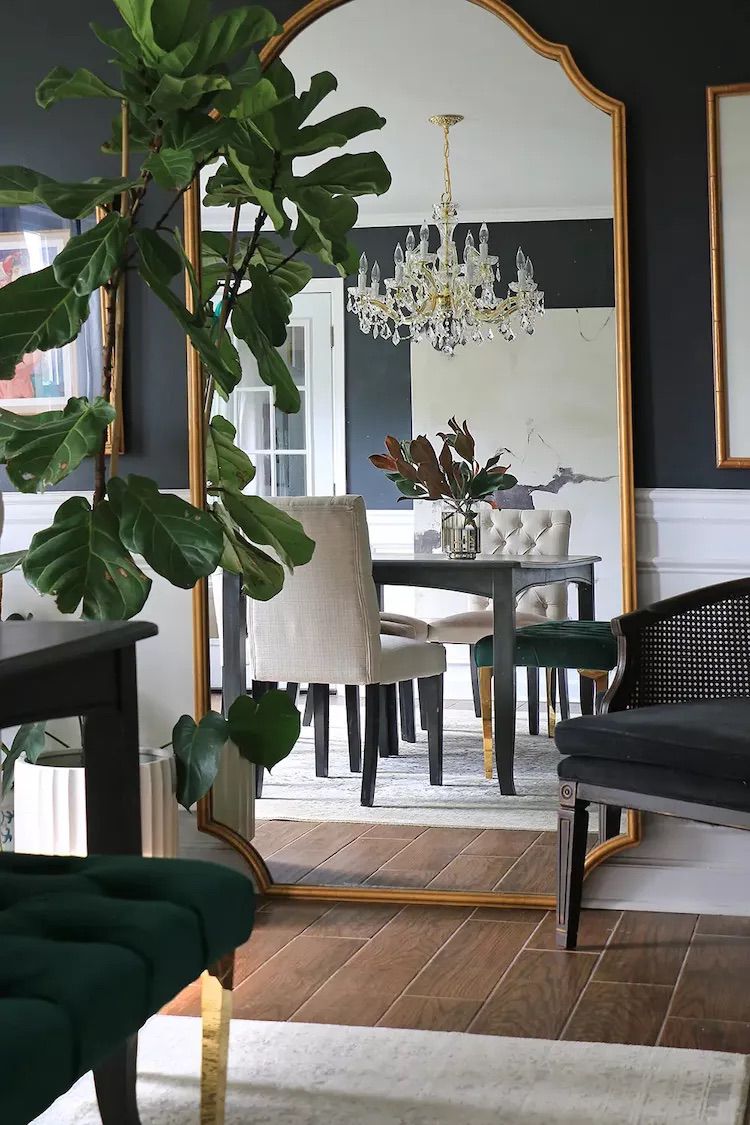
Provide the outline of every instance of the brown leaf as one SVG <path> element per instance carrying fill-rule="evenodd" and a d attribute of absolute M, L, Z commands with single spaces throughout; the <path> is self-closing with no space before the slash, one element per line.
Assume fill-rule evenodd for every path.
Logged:
<path fill-rule="evenodd" d="M 381 454 L 374 454 L 369 457 L 370 462 L 378 469 L 391 472 L 397 471 L 397 461 L 392 457 Z"/>
<path fill-rule="evenodd" d="M 385 445 L 389 455 L 395 459 L 401 458 L 402 454 L 401 443 L 395 437 L 388 435 L 385 439 Z"/>

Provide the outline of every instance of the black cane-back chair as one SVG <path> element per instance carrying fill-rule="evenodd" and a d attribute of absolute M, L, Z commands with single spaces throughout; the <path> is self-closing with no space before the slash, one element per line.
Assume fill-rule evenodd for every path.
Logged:
<path fill-rule="evenodd" d="M 555 740 L 563 757 L 558 766 L 559 780 L 557 945 L 575 949 L 580 911 L 589 804 L 596 803 L 610 810 L 610 824 L 619 824 L 620 807 L 660 813 L 705 823 L 750 829 L 750 577 L 679 595 L 613 620 L 612 627 L 618 641 L 618 667 L 598 714 L 571 719 L 558 725 Z"/>

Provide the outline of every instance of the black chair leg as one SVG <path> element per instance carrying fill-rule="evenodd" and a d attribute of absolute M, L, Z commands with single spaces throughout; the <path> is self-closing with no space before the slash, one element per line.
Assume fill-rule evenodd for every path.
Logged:
<path fill-rule="evenodd" d="M 560 784 L 560 801 L 558 814 L 557 908 L 556 929 L 556 946 L 563 949 L 576 949 L 581 905 L 588 826 L 588 802 L 577 799 L 577 784 L 563 780 Z"/>
<path fill-rule="evenodd" d="M 354 773 L 360 772 L 362 767 L 361 758 L 360 700 L 359 689 L 356 685 L 345 685 L 345 692 L 348 742 L 350 771 Z"/>
<path fill-rule="evenodd" d="M 328 684 L 314 684 L 309 686 L 308 691 L 312 693 L 313 704 L 314 722 L 315 763 L 316 776 L 325 778 L 329 777 L 329 725 L 330 701 Z"/>
<path fill-rule="evenodd" d="M 399 683 L 398 687 L 401 730 L 401 736 L 405 742 L 412 744 L 416 743 L 415 715 L 413 681 L 409 680 Z"/>
<path fill-rule="evenodd" d="M 420 679 L 420 684 L 423 688 L 427 712 L 427 723 L 430 784 L 435 785 L 442 785 L 443 781 L 443 698 L 444 688 L 442 675 Z"/>
<path fill-rule="evenodd" d="M 375 786 L 377 773 L 380 726 L 380 702 L 381 698 L 380 685 L 376 684 L 366 685 L 365 694 L 365 729 L 363 770 L 361 794 L 361 804 L 368 807 L 372 807 L 374 803 Z"/>
<path fill-rule="evenodd" d="M 584 715 L 590 715 L 594 713 L 594 702 L 595 690 L 593 680 L 588 676 L 580 676 L 580 697 L 581 713 Z"/>
<path fill-rule="evenodd" d="M 565 720 L 570 718 L 570 711 L 568 685 L 567 670 L 563 668 L 556 669 L 561 719 Z"/>
<path fill-rule="evenodd" d="M 475 645 L 469 645 L 470 661 L 470 670 L 473 700 L 475 715 L 477 718 L 481 718 L 481 699 L 480 695 L 478 671 L 475 659 Z"/>
<path fill-rule="evenodd" d="M 292 703 L 296 705 L 299 688 L 299 683 L 286 683 L 286 692 L 290 699 Z"/>
<path fill-rule="evenodd" d="M 380 757 L 398 756 L 399 751 L 398 719 L 397 712 L 397 693 L 395 684 L 380 685 Z"/>
<path fill-rule="evenodd" d="M 427 710 L 423 695 L 422 685 L 423 681 L 418 679 L 417 684 L 419 706 L 420 722 L 421 731 L 427 731 Z"/>
<path fill-rule="evenodd" d="M 619 835 L 621 831 L 621 808 L 613 806 L 599 805 L 599 842 L 602 843 Z"/>
<path fill-rule="evenodd" d="M 137 1035 L 133 1035 L 93 1071 L 97 1099 L 102 1125 L 140 1125 L 136 1096 Z"/>
<path fill-rule="evenodd" d="M 312 685 L 308 684 L 305 707 L 303 715 L 302 724 L 304 726 L 311 726 L 313 722 L 313 698 Z"/>
<path fill-rule="evenodd" d="M 528 725 L 529 735 L 539 735 L 539 667 L 528 666 L 527 671 Z"/>
<path fill-rule="evenodd" d="M 278 685 L 273 683 L 253 680 L 251 690 L 252 697 L 257 702 L 270 690 L 275 689 Z M 255 796 L 257 800 L 262 797 L 265 772 L 264 766 L 255 765 Z"/>

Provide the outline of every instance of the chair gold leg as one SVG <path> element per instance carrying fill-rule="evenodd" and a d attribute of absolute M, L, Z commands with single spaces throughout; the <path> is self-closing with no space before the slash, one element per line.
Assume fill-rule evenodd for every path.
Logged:
<path fill-rule="evenodd" d="M 233 953 L 202 974 L 201 985 L 202 1043 L 201 1096 L 200 1125 L 224 1125 L 230 1021 L 231 1021 L 234 957 Z"/>
<path fill-rule="evenodd" d="M 493 732 L 492 709 L 492 668 L 482 666 L 479 670 L 479 680 L 483 743 L 485 777 L 490 780 L 493 776 Z"/>
<path fill-rule="evenodd" d="M 546 683 L 547 715 L 547 732 L 549 738 L 553 738 L 556 724 L 556 713 L 552 677 L 552 669 L 545 669 Z"/>

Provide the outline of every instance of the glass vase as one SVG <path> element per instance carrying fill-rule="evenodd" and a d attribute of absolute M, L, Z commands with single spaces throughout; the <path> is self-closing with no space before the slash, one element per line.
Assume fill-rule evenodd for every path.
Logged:
<path fill-rule="evenodd" d="M 441 546 L 443 553 L 452 559 L 475 559 L 481 551 L 481 539 L 479 517 L 478 511 L 474 508 L 469 508 L 458 511 L 454 507 L 444 506 L 441 519 Z"/>

